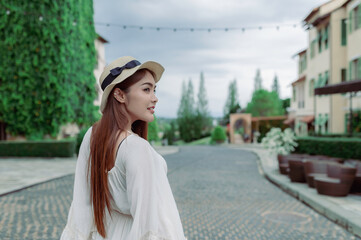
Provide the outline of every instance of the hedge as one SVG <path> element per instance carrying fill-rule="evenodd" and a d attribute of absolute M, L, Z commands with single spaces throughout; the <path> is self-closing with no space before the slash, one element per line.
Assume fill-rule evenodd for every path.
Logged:
<path fill-rule="evenodd" d="M 0 141 L 0 156 L 5 157 L 73 157 L 75 152 L 76 144 L 76 139 L 68 139 L 64 140 L 50 140 L 28 141 Z"/>
<path fill-rule="evenodd" d="M 330 138 L 325 137 L 319 138 L 321 137 L 299 137 L 296 139 L 298 146 L 294 152 L 301 153 L 305 153 L 313 155 L 325 155 L 335 157 L 339 157 L 347 159 L 361 159 L 361 138 L 336 138 L 328 137 Z"/>

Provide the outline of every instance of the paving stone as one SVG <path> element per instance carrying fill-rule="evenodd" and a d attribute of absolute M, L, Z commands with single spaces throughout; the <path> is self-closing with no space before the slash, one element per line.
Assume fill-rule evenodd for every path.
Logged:
<path fill-rule="evenodd" d="M 319 214 L 282 191 L 259 174 L 255 155 L 250 152 L 231 149 L 223 147 L 198 146 L 196 147 L 182 147 L 178 153 L 165 156 L 168 166 L 168 176 L 180 213 L 185 233 L 189 240 L 198 239 L 220 240 L 255 239 L 265 240 L 276 239 L 325 239 L 329 240 L 334 239 L 341 240 L 358 239 L 341 227 Z M 0 239 L 22 240 L 33 239 L 58 239 L 65 225 L 72 195 L 74 176 L 71 175 L 13 193 L 0 198 Z"/>

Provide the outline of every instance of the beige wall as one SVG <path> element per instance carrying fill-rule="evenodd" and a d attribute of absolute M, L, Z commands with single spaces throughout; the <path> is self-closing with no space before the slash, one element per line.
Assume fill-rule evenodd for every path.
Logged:
<path fill-rule="evenodd" d="M 331 23 L 333 23 L 330 27 L 330 35 L 331 55 L 330 84 L 336 84 L 341 82 L 341 69 L 348 69 L 347 62 L 347 45 L 342 47 L 341 40 L 341 20 L 347 18 L 347 12 L 345 8 L 340 8 L 332 13 L 330 19 Z M 345 119 L 344 117 L 345 113 L 345 109 L 346 100 L 344 96 L 340 94 L 330 95 L 330 102 L 329 125 L 329 131 L 333 133 L 343 133 L 345 130 Z"/>
<path fill-rule="evenodd" d="M 99 79 L 102 72 L 106 64 L 105 58 L 105 54 L 104 43 L 98 39 L 96 39 L 95 42 L 95 46 L 97 54 L 97 66 L 94 70 L 94 73 L 96 81 L 97 98 L 94 101 L 94 105 L 99 106 L 100 106 L 101 99 L 102 95 L 102 91 L 100 86 L 99 83 Z"/>

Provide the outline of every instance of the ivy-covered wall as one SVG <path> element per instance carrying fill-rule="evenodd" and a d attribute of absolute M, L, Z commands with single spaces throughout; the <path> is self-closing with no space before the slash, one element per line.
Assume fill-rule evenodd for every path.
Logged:
<path fill-rule="evenodd" d="M 89 125 L 96 119 L 97 109 L 92 103 L 96 96 L 95 86 L 96 82 L 93 73 L 96 62 L 96 55 L 94 43 L 96 36 L 93 21 L 93 7 L 92 0 L 64 0 L 60 1 L 48 0 L 35 1 L 21 0 L 3 0 L 0 4 L 0 121 L 7 124 L 7 132 L 16 135 L 24 135 L 29 139 L 40 139 L 47 134 L 54 136 L 58 134 L 60 126 L 68 122 L 75 122 L 81 125 Z"/>

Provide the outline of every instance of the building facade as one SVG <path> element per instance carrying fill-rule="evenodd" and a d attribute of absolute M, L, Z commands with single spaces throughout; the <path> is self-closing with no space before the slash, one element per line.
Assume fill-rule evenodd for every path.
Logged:
<path fill-rule="evenodd" d="M 298 59 L 298 79 L 292 83 L 292 96 L 289 117 L 286 122 L 293 127 L 298 135 L 307 135 L 312 132 L 321 133 L 346 133 L 350 127 L 350 112 L 356 113 L 361 110 L 361 94 L 356 93 L 356 89 L 349 89 L 348 92 L 325 94 L 318 94 L 315 90 L 329 87 L 334 85 L 342 86 L 348 82 L 361 81 L 361 0 L 332 0 L 312 10 L 303 21 L 308 32 L 308 47 L 295 55 Z M 349 94 L 353 94 L 352 100 Z"/>

